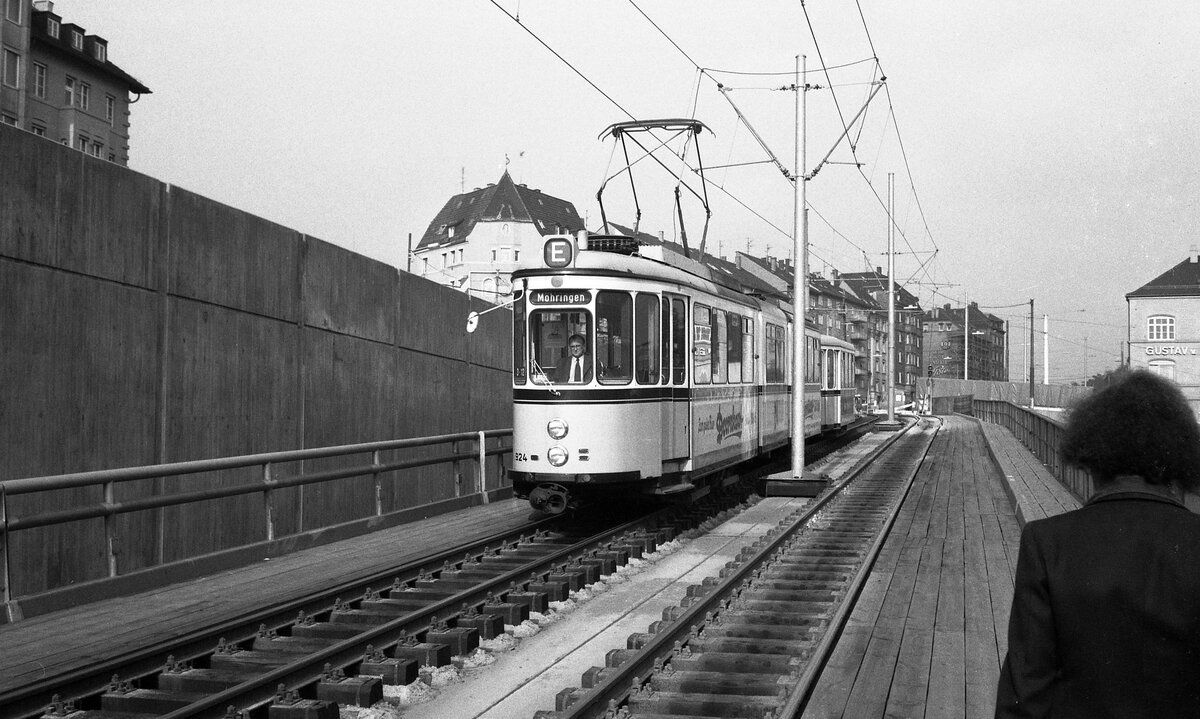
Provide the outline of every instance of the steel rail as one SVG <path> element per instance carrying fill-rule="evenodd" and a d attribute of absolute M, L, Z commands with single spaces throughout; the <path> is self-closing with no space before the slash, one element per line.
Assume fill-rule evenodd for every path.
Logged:
<path fill-rule="evenodd" d="M 331 609 L 335 599 L 359 593 L 365 588 L 390 583 L 396 578 L 405 581 L 416 578 L 423 567 L 436 567 L 487 547 L 506 544 L 518 537 L 558 523 L 561 517 L 548 516 L 534 520 L 522 527 L 488 536 L 468 544 L 418 557 L 402 566 L 370 573 L 307 596 L 270 605 L 255 612 L 175 637 L 170 643 L 135 650 L 117 657 L 0 695 L 0 719 L 22 719 L 40 715 L 54 694 L 60 694 L 64 700 L 74 701 L 103 690 L 114 674 L 123 673 L 128 678 L 137 678 L 159 672 L 169 655 L 186 662 L 210 653 L 221 636 L 235 644 L 254 637 L 262 624 L 273 630 L 293 623 L 299 610 L 312 615 Z"/>
<path fill-rule="evenodd" d="M 850 585 L 844 598 L 830 621 L 829 627 L 815 649 L 802 675 L 783 706 L 776 714 L 781 719 L 791 719 L 797 716 L 811 695 L 817 680 L 824 669 L 851 614 L 901 510 L 903 504 L 911 490 L 915 478 L 933 442 L 924 448 L 916 468 L 908 478 L 889 514 Z M 939 418 L 938 429 L 942 425 Z"/>
<path fill-rule="evenodd" d="M 291 689 L 317 682 L 323 675 L 326 663 L 337 669 L 345 669 L 361 661 L 368 645 L 385 652 L 396 646 L 414 626 L 426 627 L 429 623 L 456 617 L 463 603 L 471 604 L 484 599 L 498 587 L 504 588 L 500 595 L 505 594 L 510 586 L 525 586 L 531 571 L 542 573 L 536 567 L 552 567 L 563 562 L 586 557 L 593 546 L 610 543 L 621 535 L 640 527 L 671 510 L 667 508 L 613 527 L 514 569 L 505 571 L 493 578 L 435 603 L 424 609 L 404 615 L 289 664 L 275 669 L 259 677 L 163 715 L 159 719 L 222 719 L 231 705 L 240 711 L 248 711 L 269 702 L 276 696 L 281 683 Z"/>
<path fill-rule="evenodd" d="M 883 443 L 868 456 L 859 461 L 846 475 L 808 506 L 800 517 L 786 530 L 777 532 L 764 543 L 754 556 L 733 569 L 722 579 L 721 584 L 686 608 L 670 625 L 679 631 L 664 630 L 657 633 L 634 655 L 615 669 L 596 686 L 582 694 L 578 699 L 555 715 L 560 719 L 590 719 L 607 716 L 609 709 L 627 701 L 633 679 L 648 677 L 655 668 L 656 662 L 666 660 L 672 653 L 683 629 L 703 626 L 707 614 L 719 609 L 724 597 L 735 587 L 741 586 L 758 568 L 760 564 L 772 555 L 801 528 L 832 501 L 878 457 L 915 426 L 911 424 Z"/>

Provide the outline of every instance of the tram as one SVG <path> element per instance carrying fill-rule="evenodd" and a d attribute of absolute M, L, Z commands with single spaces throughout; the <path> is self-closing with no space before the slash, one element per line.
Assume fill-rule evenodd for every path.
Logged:
<path fill-rule="evenodd" d="M 732 281 L 700 262 L 658 245 L 639 245 L 632 237 L 581 234 L 546 236 L 540 265 L 514 271 L 513 383 L 514 437 L 510 475 L 515 493 L 543 512 L 558 513 L 596 496 L 669 495 L 694 489 L 735 465 L 789 445 L 791 438 L 791 306 L 741 292 Z M 804 437 L 842 429 L 854 420 L 853 345 L 805 327 Z"/>

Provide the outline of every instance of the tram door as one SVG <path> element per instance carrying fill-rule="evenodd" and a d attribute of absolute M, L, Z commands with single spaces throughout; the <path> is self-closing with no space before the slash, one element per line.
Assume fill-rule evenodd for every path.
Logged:
<path fill-rule="evenodd" d="M 663 294 L 661 331 L 662 341 L 663 379 L 666 389 L 663 407 L 663 460 L 682 458 L 690 456 L 690 403 L 687 383 L 689 355 L 687 342 L 690 326 L 687 318 L 686 301 L 682 297 Z"/>

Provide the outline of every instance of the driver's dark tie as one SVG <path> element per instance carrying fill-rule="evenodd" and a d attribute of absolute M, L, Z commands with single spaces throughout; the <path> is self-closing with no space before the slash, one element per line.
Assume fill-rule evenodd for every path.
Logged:
<path fill-rule="evenodd" d="M 572 383 L 581 383 L 581 364 L 578 358 L 574 358 L 573 360 Z"/>

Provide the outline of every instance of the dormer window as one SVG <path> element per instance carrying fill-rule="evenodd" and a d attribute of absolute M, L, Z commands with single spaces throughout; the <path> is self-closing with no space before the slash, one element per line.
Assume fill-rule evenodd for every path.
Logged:
<path fill-rule="evenodd" d="M 60 37 L 60 24 L 56 19 L 47 17 L 46 26 L 46 30 L 49 37 L 56 39 Z"/>
<path fill-rule="evenodd" d="M 71 38 L 72 48 L 82 51 L 84 47 L 84 36 L 82 32 L 78 31 L 72 31 Z"/>
<path fill-rule="evenodd" d="M 106 62 L 106 45 L 100 43 L 96 43 L 94 50 L 95 54 L 95 58 L 100 62 Z"/>
<path fill-rule="evenodd" d="M 455 227 L 452 225 L 448 225 L 446 229 L 448 238 L 453 238 L 455 233 Z"/>

